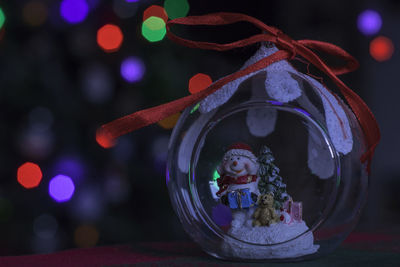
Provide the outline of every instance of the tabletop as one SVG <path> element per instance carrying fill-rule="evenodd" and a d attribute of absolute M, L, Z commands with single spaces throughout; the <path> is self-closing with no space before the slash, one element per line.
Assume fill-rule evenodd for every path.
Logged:
<path fill-rule="evenodd" d="M 70 266 L 78 267 L 83 266 L 87 267 L 92 266 L 277 266 L 281 267 L 290 266 L 339 266 L 343 267 L 350 266 L 377 266 L 381 267 L 388 266 L 400 266 L 400 235 L 394 235 L 371 233 L 352 233 L 340 247 L 328 256 L 310 261 L 291 263 L 245 263 L 224 261 L 215 259 L 201 251 L 201 250 L 196 244 L 189 242 L 171 242 L 141 243 L 130 245 L 125 245 L 98 247 L 83 249 L 74 249 L 62 251 L 50 254 L 43 254 L 0 257 L 0 266 L 4 266 L 11 267 L 15 266 L 22 267 L 27 266 L 31 267 L 40 266 L 55 266 L 59 267 Z"/>

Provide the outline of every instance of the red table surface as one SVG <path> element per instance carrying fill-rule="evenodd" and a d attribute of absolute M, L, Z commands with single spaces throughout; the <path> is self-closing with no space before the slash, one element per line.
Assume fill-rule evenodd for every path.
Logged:
<path fill-rule="evenodd" d="M 145 243 L 140 244 L 89 248 L 85 249 L 75 249 L 62 251 L 50 254 L 29 255 L 19 256 L 9 256 L 0 258 L 0 266 L 16 266 L 20 267 L 53 266 L 59 267 L 70 266 L 144 266 L 251 266 L 322 266 L 338 266 L 342 267 L 347 266 L 377 266 L 381 267 L 386 266 L 400 266 L 400 236 L 396 235 L 361 233 L 353 233 L 346 240 L 343 245 L 329 256 L 310 261 L 294 263 L 274 263 L 264 264 L 231 262 L 218 260 L 206 255 L 195 243 L 185 242 Z"/>

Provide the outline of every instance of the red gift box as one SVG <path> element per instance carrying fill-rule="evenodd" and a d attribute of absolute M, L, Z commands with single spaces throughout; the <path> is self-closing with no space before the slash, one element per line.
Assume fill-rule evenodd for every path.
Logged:
<path fill-rule="evenodd" d="M 284 210 L 291 216 L 292 220 L 294 220 L 300 222 L 302 221 L 302 202 L 294 202 L 290 199 L 291 200 L 286 201 L 283 205 Z"/>

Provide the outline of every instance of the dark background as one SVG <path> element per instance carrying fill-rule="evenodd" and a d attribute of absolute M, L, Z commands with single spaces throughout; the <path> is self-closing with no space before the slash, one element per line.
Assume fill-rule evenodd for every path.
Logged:
<path fill-rule="evenodd" d="M 87 1 L 91 7 L 88 17 L 81 23 L 72 26 L 61 19 L 58 10 L 60 1 L 40 0 L 48 9 L 47 19 L 41 26 L 32 26 L 23 21 L 23 8 L 29 1 L 0 1 L 7 19 L 0 36 L 0 119 L 0 255 L 16 255 L 24 253 L 41 253 L 76 247 L 134 242 L 174 240 L 187 238 L 170 204 L 164 174 L 168 139 L 171 132 L 158 125 L 154 125 L 122 137 L 116 147 L 106 150 L 97 144 L 95 138 L 96 128 L 106 122 L 141 109 L 166 102 L 188 94 L 188 80 L 196 73 L 206 73 L 215 80 L 236 70 L 255 52 L 256 47 L 238 49 L 224 53 L 189 49 L 175 44 L 165 38 L 162 42 L 150 43 L 141 36 L 142 12 L 152 4 L 163 5 L 163 1 L 149 1 L 139 0 L 136 15 L 123 19 L 114 14 L 112 1 L 98 0 Z M 400 94 L 398 90 L 399 54 L 396 49 L 400 40 L 400 1 L 287 1 L 195 1 L 191 0 L 189 15 L 200 15 L 211 12 L 226 11 L 246 13 L 281 29 L 295 39 L 317 39 L 337 44 L 358 59 L 361 65 L 358 71 L 344 76 L 343 80 L 364 99 L 374 112 L 381 127 L 383 139 L 377 150 L 372 169 L 371 188 L 368 202 L 358 226 L 358 231 L 382 231 L 395 232 L 400 218 L 400 164 L 399 120 L 400 108 L 398 101 Z M 233 41 L 257 33 L 249 24 L 238 24 L 221 28 L 178 29 L 181 34 L 194 39 L 221 42 Z M 104 53 L 96 43 L 96 31 L 106 23 L 113 23 L 120 26 L 124 35 L 124 41 L 120 50 L 114 53 Z M 75 193 L 69 202 L 57 203 L 47 194 L 50 179 L 60 173 L 68 175 L 75 181 Z M 131 84 L 123 80 L 119 73 L 121 61 L 128 56 L 139 56 L 147 67 L 143 81 Z M 43 179 L 37 188 L 26 190 L 16 181 L 17 168 L 26 161 L 38 163 L 43 173 Z M 383 22 L 381 30 L 377 35 L 365 36 L 357 30 L 357 17 L 364 9 L 375 9 L 381 14 Z M 380 34 L 393 40 L 395 51 L 391 60 L 377 63 L 369 54 L 369 42 Z M 107 85 L 108 94 L 101 100 L 92 99 L 85 88 L 88 71 L 96 69 L 99 82 Z"/>

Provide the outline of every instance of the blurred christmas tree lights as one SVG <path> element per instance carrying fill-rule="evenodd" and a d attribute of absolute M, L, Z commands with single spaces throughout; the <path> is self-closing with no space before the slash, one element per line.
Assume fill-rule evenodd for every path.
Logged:
<path fill-rule="evenodd" d="M 184 17 L 188 14 L 189 10 L 189 4 L 187 0 L 165 0 L 164 5 L 164 7 L 170 19 L 181 18 L 179 17 Z"/>
<path fill-rule="evenodd" d="M 377 11 L 368 9 L 368 10 L 363 11 L 358 17 L 357 24 L 359 30 L 365 35 L 373 35 L 377 33 L 378 33 L 381 28 L 382 24 L 382 20 L 380 15 Z"/>
<path fill-rule="evenodd" d="M 145 72 L 145 67 L 143 61 L 138 58 L 134 57 L 128 57 L 122 61 L 120 70 L 121 74 L 121 75 L 127 82 L 131 83 L 140 81 L 143 77 Z"/>
<path fill-rule="evenodd" d="M 170 116 L 158 122 L 158 125 L 165 129 L 170 129 L 174 128 L 174 127 L 179 119 L 181 113 L 177 113 L 175 114 Z"/>
<path fill-rule="evenodd" d="M 113 9 L 115 14 L 120 18 L 126 19 L 127 18 L 133 17 L 136 13 L 138 8 L 138 4 L 134 2 L 129 2 L 125 0 L 113 0 Z"/>
<path fill-rule="evenodd" d="M 6 18 L 4 13 L 1 7 L 0 8 L 0 30 L 1 30 L 5 22 Z"/>
<path fill-rule="evenodd" d="M 372 57 L 376 60 L 380 62 L 388 60 L 391 58 L 394 52 L 394 47 L 393 42 L 388 38 L 383 36 L 379 36 L 377 37 L 371 41 L 370 46 L 370 53 Z"/>
<path fill-rule="evenodd" d="M 38 186 L 40 183 L 42 179 L 42 172 L 39 166 L 36 164 L 29 162 L 27 162 L 20 166 L 17 171 L 17 179 L 20 184 L 24 187 L 28 189 L 34 188 Z"/>
<path fill-rule="evenodd" d="M 111 24 L 106 24 L 99 29 L 97 33 L 97 42 L 98 44 L 104 51 L 109 53 L 118 51 L 123 41 L 123 34 L 121 30 L 117 25 Z"/>
<path fill-rule="evenodd" d="M 165 21 L 161 18 L 153 16 L 151 16 L 143 22 L 142 27 L 142 34 L 148 41 L 153 42 L 157 42 L 162 40 L 166 34 L 166 26 Z"/>
<path fill-rule="evenodd" d="M 89 10 L 89 6 L 86 0 L 63 0 L 60 5 L 60 13 L 63 19 L 67 22 L 71 24 L 75 24 L 83 22 L 86 18 L 88 14 Z"/>
<path fill-rule="evenodd" d="M 202 73 L 199 73 L 190 78 L 189 83 L 189 92 L 192 94 L 194 94 L 203 90 L 210 86 L 212 84 L 212 80 L 210 76 Z"/>
<path fill-rule="evenodd" d="M 75 186 L 71 178 L 68 176 L 60 174 L 52 178 L 49 184 L 49 193 L 50 195 L 55 201 L 60 202 L 65 202 L 70 200 L 73 195 L 75 190 Z"/>
<path fill-rule="evenodd" d="M 27 24 L 33 27 L 39 26 L 45 23 L 46 20 L 48 15 L 48 10 L 46 6 L 43 2 L 34 0 L 33 1 L 27 2 L 24 6 L 22 12 L 23 18 L 26 24 Z"/>
<path fill-rule="evenodd" d="M 151 17 L 151 16 L 158 17 L 162 19 L 166 22 L 168 21 L 168 16 L 164 8 L 160 6 L 156 5 L 153 5 L 149 7 L 143 12 L 143 21 L 144 21 Z"/>

